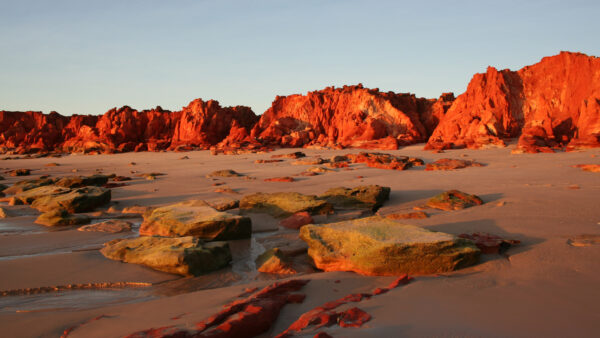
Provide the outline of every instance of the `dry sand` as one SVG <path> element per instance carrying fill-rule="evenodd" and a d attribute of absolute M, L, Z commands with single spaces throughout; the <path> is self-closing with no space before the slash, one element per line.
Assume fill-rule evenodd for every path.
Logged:
<path fill-rule="evenodd" d="M 423 152 L 421 144 L 388 153 L 420 157 L 428 162 L 444 157 L 477 160 L 487 166 L 453 171 L 424 171 L 423 167 L 400 171 L 368 168 L 362 164 L 350 165 L 355 170 L 342 170 L 311 177 L 299 177 L 297 182 L 262 182 L 265 178 L 295 175 L 309 167 L 290 165 L 291 159 L 280 163 L 255 164 L 254 160 L 296 150 L 284 149 L 272 153 L 229 156 L 212 156 L 206 151 L 184 153 L 190 158 L 181 161 L 182 153 L 133 153 L 95 156 L 73 155 L 57 158 L 1 161 L 4 170 L 20 168 L 34 169 L 32 177 L 47 174 L 54 175 L 93 174 L 97 169 L 126 176 L 147 172 L 167 173 L 153 181 L 137 178 L 124 187 L 113 189 L 113 204 L 118 208 L 135 205 L 153 206 L 189 199 L 208 199 L 227 195 L 235 198 L 253 192 L 295 191 L 308 194 L 319 194 L 331 187 L 376 184 L 392 187 L 391 199 L 379 210 L 381 214 L 408 211 L 436 193 L 451 189 L 457 189 L 480 196 L 486 204 L 452 213 L 428 210 L 429 218 L 403 222 L 450 233 L 487 232 L 522 241 L 521 245 L 509 249 L 506 256 L 485 254 L 480 265 L 442 276 L 419 276 L 410 284 L 357 304 L 374 317 L 361 328 L 342 328 L 335 326 L 323 330 L 334 336 L 369 336 L 566 337 L 593 337 L 600 331 L 600 246 L 574 247 L 567 244 L 568 237 L 583 234 L 600 234 L 600 175 L 570 167 L 575 164 L 600 162 L 600 149 L 569 153 L 511 155 L 509 148 L 481 150 L 454 150 L 439 154 Z M 272 278 L 253 272 L 252 258 L 261 253 L 262 247 L 257 239 L 232 243 L 235 252 L 233 268 L 202 277 L 182 278 L 135 265 L 111 261 L 101 256 L 97 250 L 101 243 L 127 235 L 79 232 L 75 230 L 55 231 L 33 224 L 36 213 L 25 207 L 6 207 L 22 216 L 0 219 L 0 290 L 93 282 L 133 281 L 155 283 L 149 288 L 89 291 L 72 291 L 39 295 L 0 297 L 0 326 L 4 337 L 58 336 L 66 329 L 102 315 L 106 316 L 79 326 L 69 335 L 75 337 L 119 337 L 141 329 L 177 324 L 191 325 L 215 312 L 249 286 L 266 286 Z M 387 285 L 393 277 L 366 277 L 344 272 L 302 274 L 312 281 L 301 291 L 308 295 L 304 303 L 286 305 L 267 337 L 281 332 L 302 313 L 329 300 Z M 232 169 L 256 179 L 224 178 L 214 181 L 204 175 L 219 169 Z M 304 150 L 308 156 L 320 155 L 325 158 L 360 150 Z M 253 218 L 255 226 L 262 231 L 275 228 L 276 221 L 263 216 Z M 241 195 L 214 193 L 214 182 L 223 182 Z M 22 179 L 5 176 L 4 184 Z M 44 167 L 49 162 L 59 162 L 59 167 Z M 269 233 L 256 233 L 258 240 Z"/>

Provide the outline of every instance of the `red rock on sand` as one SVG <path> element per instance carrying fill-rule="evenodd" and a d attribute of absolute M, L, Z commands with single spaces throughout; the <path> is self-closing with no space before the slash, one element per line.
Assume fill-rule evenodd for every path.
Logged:
<path fill-rule="evenodd" d="M 223 310 L 196 324 L 196 330 L 187 329 L 183 326 L 172 326 L 152 329 L 136 332 L 126 337 L 135 338 L 162 337 L 166 336 L 175 337 L 252 337 L 268 331 L 277 318 L 282 308 L 288 303 L 302 301 L 304 297 L 299 297 L 292 293 L 299 290 L 310 281 L 308 280 L 288 280 L 269 285 L 254 295 L 241 300 L 237 300 L 225 305 Z"/>
<path fill-rule="evenodd" d="M 471 234 L 461 234 L 457 236 L 459 237 L 469 239 L 475 242 L 476 246 L 480 249 L 482 253 L 487 254 L 496 254 L 501 253 L 513 245 L 519 244 L 521 242 L 519 240 L 515 240 L 505 239 L 498 236 L 486 233 L 475 233 Z"/>
<path fill-rule="evenodd" d="M 299 158 L 306 157 L 305 153 L 301 152 L 295 152 L 291 153 L 275 155 L 273 155 L 270 157 L 274 159 L 281 158 L 297 159 Z"/>
<path fill-rule="evenodd" d="M 302 226 L 308 224 L 315 223 L 309 212 L 303 211 L 304 212 L 299 212 L 292 215 L 280 221 L 280 225 L 287 228 L 294 229 L 298 229 Z"/>
<path fill-rule="evenodd" d="M 470 167 L 483 167 L 484 165 L 480 163 L 474 161 L 466 160 L 455 159 L 443 158 L 431 163 L 426 164 L 425 171 L 442 170 L 452 170 L 465 168 Z"/>
<path fill-rule="evenodd" d="M 585 171 L 592 172 L 600 172 L 600 165 L 598 164 L 578 164 L 580 165 L 575 165 L 572 167 L 580 168 Z"/>
<path fill-rule="evenodd" d="M 268 163 L 274 163 L 283 162 L 283 160 L 279 159 L 258 159 L 260 160 L 256 160 L 253 162 L 259 164 Z"/>
<path fill-rule="evenodd" d="M 348 303 L 359 302 L 364 299 L 368 299 L 374 296 L 383 294 L 398 286 L 407 284 L 413 279 L 406 274 L 399 277 L 395 280 L 386 288 L 377 288 L 371 293 L 363 293 L 351 294 L 334 301 L 328 302 L 303 314 L 283 332 L 276 336 L 278 338 L 290 337 L 297 333 L 301 333 L 305 328 L 317 329 L 321 327 L 326 327 L 338 324 L 343 327 L 358 327 L 372 318 L 369 314 L 357 308 L 339 312 L 333 310 Z"/>
<path fill-rule="evenodd" d="M 486 73 L 474 75 L 465 93 L 457 97 L 430 137 L 425 149 L 478 148 L 489 146 L 504 146 L 507 138 L 520 137 L 518 143 L 518 151 L 531 153 L 540 152 L 552 152 L 556 149 L 567 146 L 567 150 L 583 147 L 600 147 L 600 63 L 600 59 L 580 53 L 562 52 L 558 55 L 543 58 L 539 63 L 522 68 L 518 71 L 498 70 L 489 66 Z"/>
<path fill-rule="evenodd" d="M 287 176 L 285 177 L 277 177 L 264 179 L 265 182 L 293 182 L 296 180 L 292 177 Z"/>
<path fill-rule="evenodd" d="M 353 163 L 364 163 L 369 167 L 394 170 L 405 170 L 415 165 L 422 165 L 422 160 L 405 156 L 396 156 L 384 153 L 374 153 L 362 152 L 357 154 L 349 154 L 345 156 Z"/>

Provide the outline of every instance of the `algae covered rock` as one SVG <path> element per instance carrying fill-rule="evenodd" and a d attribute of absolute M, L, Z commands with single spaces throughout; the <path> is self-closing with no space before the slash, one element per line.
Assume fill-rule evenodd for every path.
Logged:
<path fill-rule="evenodd" d="M 328 190 L 322 195 L 320 197 L 333 205 L 337 208 L 348 209 L 368 209 L 375 210 L 382 206 L 385 201 L 389 200 L 390 192 L 390 188 L 377 185 L 370 185 L 366 186 L 361 186 L 354 188 L 337 187 Z"/>
<path fill-rule="evenodd" d="M 252 230 L 251 219 L 246 217 L 218 211 L 209 206 L 203 201 L 192 200 L 156 208 L 151 211 L 144 214 L 144 220 L 140 228 L 140 234 L 145 235 L 156 235 L 173 237 L 182 236 L 192 236 L 200 238 L 204 240 L 230 240 L 250 238 Z"/>
<path fill-rule="evenodd" d="M 305 195 L 294 192 L 280 192 L 276 193 L 258 193 L 244 196 L 240 201 L 239 209 L 243 212 L 262 213 L 266 213 L 276 217 L 286 217 L 299 212 L 305 211 L 311 214 L 329 214 L 333 212 L 333 206 L 325 200 L 320 199 L 316 196 L 312 195 Z"/>
<path fill-rule="evenodd" d="M 309 246 L 308 253 L 317 268 L 327 271 L 352 271 L 366 275 L 399 275 L 404 273 L 415 274 L 428 274 L 452 271 L 461 268 L 477 263 L 481 252 L 470 240 L 459 238 L 450 234 L 430 231 L 416 226 L 402 224 L 379 216 L 370 217 L 322 225 L 305 225 L 300 230 L 300 236 Z"/>
<path fill-rule="evenodd" d="M 464 209 L 470 207 L 483 204 L 483 202 L 478 196 L 469 194 L 456 190 L 450 190 L 435 196 L 427 201 L 426 205 L 431 208 L 433 208 L 447 211 Z"/>
<path fill-rule="evenodd" d="M 35 221 L 36 223 L 48 226 L 57 226 L 78 225 L 87 224 L 90 222 L 90 218 L 86 215 L 82 215 L 70 214 L 67 210 L 58 208 L 44 213 L 39 216 Z"/>
<path fill-rule="evenodd" d="M 50 211 L 57 208 L 61 208 L 65 209 L 69 212 L 74 213 L 91 211 L 97 207 L 108 203 L 111 199 L 111 190 L 106 188 L 91 186 L 72 189 L 66 189 L 66 191 L 60 191 L 35 198 L 31 204 L 32 207 L 40 211 Z M 47 186 L 47 188 L 51 188 L 55 186 Z"/>
<path fill-rule="evenodd" d="M 173 238 L 143 236 L 132 239 L 117 239 L 104 244 L 100 252 L 109 259 L 118 260 L 129 263 L 141 264 L 160 271 L 184 275 L 200 275 L 226 267 L 230 262 L 232 258 L 228 243 L 224 242 L 217 242 L 205 243 L 201 240 L 192 236 Z"/>

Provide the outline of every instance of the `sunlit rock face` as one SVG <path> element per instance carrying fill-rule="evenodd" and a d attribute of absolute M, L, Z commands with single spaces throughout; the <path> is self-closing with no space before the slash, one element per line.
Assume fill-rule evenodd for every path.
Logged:
<path fill-rule="evenodd" d="M 139 151 L 155 151 L 168 149 L 175 150 L 187 147 L 206 149 L 222 141 L 234 130 L 239 134 L 242 128 L 247 134 L 259 118 L 247 107 L 221 107 L 217 101 L 212 100 L 205 102 L 197 98 L 180 111 L 171 112 L 158 107 L 151 110 L 138 111 L 127 106 L 117 109 L 112 109 L 100 116 L 88 115 L 63 116 L 54 112 L 46 115 L 39 112 L 18 112 L 0 111 L 0 144 L 4 151 L 12 149 L 19 153 L 31 153 L 54 150 L 71 152 L 100 153 Z"/>
<path fill-rule="evenodd" d="M 261 116 L 260 120 L 252 130 L 251 135 L 267 145 L 278 145 L 292 147 L 312 146 L 351 147 L 385 149 L 397 149 L 399 145 L 405 145 L 425 141 L 454 98 L 452 94 L 445 94 L 438 100 L 423 99 L 411 94 L 384 93 L 376 89 L 367 89 L 361 85 L 339 88 L 329 87 L 322 90 L 310 92 L 305 95 L 292 95 L 284 97 L 277 97 L 270 108 Z"/>
<path fill-rule="evenodd" d="M 486 73 L 474 75 L 466 91 L 456 99 L 429 139 L 426 149 L 465 148 L 479 148 L 491 145 L 503 146 L 508 138 L 519 137 L 518 150 L 525 152 L 550 152 L 554 149 L 566 146 L 570 149 L 578 147 L 600 147 L 600 59 L 578 53 L 562 52 L 558 55 L 545 58 L 535 65 L 525 67 L 517 71 L 499 70 L 489 66 Z"/>

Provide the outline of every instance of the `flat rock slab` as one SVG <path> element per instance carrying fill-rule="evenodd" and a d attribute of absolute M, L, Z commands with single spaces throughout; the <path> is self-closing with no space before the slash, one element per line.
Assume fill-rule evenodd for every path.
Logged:
<path fill-rule="evenodd" d="M 224 242 L 217 242 L 205 243 L 201 240 L 190 236 L 174 238 L 143 236 L 132 239 L 117 239 L 109 242 L 99 251 L 107 258 L 125 262 L 145 265 L 154 269 L 161 271 L 183 275 L 200 275 L 223 268 L 229 264 L 232 258 L 228 243 Z"/>
<path fill-rule="evenodd" d="M 40 211 L 47 212 L 58 208 L 62 208 L 72 213 L 93 211 L 96 207 L 109 203 L 111 199 L 111 190 L 104 188 L 92 186 L 84 187 L 72 189 L 68 189 L 65 191 L 55 191 L 55 193 L 49 194 L 36 198 L 31 204 L 32 207 Z M 44 189 L 48 188 L 49 190 L 55 186 L 47 186 L 38 188 L 32 190 Z"/>
<path fill-rule="evenodd" d="M 280 192 L 278 193 L 258 193 L 244 196 L 240 202 L 240 211 L 254 213 L 266 213 L 276 217 L 286 217 L 299 212 L 305 211 L 311 214 L 328 214 L 333 212 L 333 206 L 325 200 L 320 199 L 316 196 L 312 195 L 305 195 L 294 192 Z"/>
<path fill-rule="evenodd" d="M 155 235 L 171 237 L 192 236 L 200 238 L 204 240 L 230 240 L 250 238 L 252 230 L 251 218 L 218 211 L 207 205 L 205 201 L 191 200 L 183 202 L 165 206 L 154 209 L 150 212 L 144 214 L 144 220 L 140 228 L 140 235 Z"/>
<path fill-rule="evenodd" d="M 399 275 L 404 273 L 417 274 L 430 274 L 451 271 L 478 263 L 480 251 L 469 239 L 462 239 L 449 234 L 431 231 L 416 226 L 403 224 L 378 216 L 373 216 L 365 218 L 322 225 L 305 225 L 300 230 L 300 236 L 309 246 L 308 254 L 313 260 L 316 267 L 325 271 L 352 271 L 365 275 Z"/>
<path fill-rule="evenodd" d="M 71 214 L 63 209 L 55 209 L 48 212 L 42 213 L 35 221 L 35 223 L 40 224 L 47 226 L 58 226 L 79 225 L 86 224 L 90 222 L 90 217 L 85 215 L 77 214 Z"/>
<path fill-rule="evenodd" d="M 469 160 L 451 159 L 447 158 L 443 158 L 431 163 L 426 164 L 425 171 L 444 170 L 452 170 L 461 169 L 469 167 L 482 167 L 483 164 L 473 161 Z"/>

